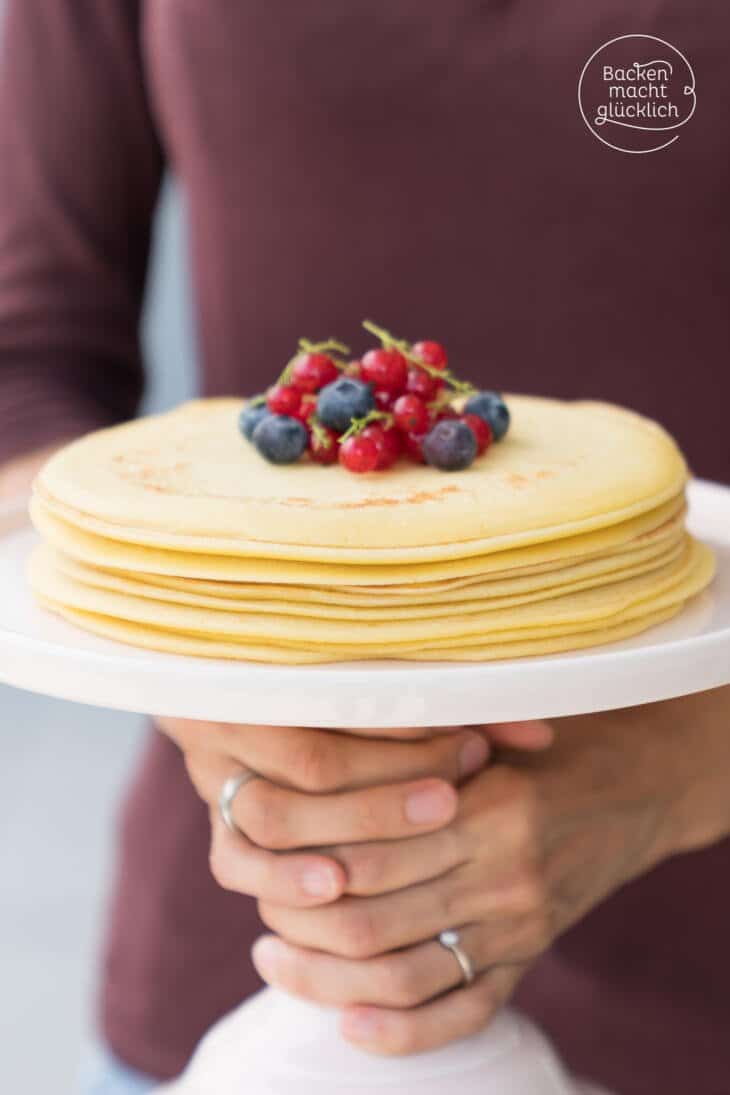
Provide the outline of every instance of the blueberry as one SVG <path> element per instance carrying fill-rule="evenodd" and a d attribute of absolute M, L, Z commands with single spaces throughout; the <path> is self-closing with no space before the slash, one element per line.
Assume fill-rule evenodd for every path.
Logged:
<path fill-rule="evenodd" d="M 499 393 L 486 391 L 476 394 L 467 401 L 464 412 L 476 414 L 484 420 L 491 428 L 494 440 L 499 441 L 504 437 L 508 430 L 510 423 L 510 415 L 507 406 Z"/>
<path fill-rule="evenodd" d="M 340 434 L 346 431 L 354 418 L 362 418 L 375 408 L 375 400 L 371 386 L 353 378 L 342 376 L 326 386 L 320 391 L 317 402 L 317 416 L 320 422 Z"/>
<path fill-rule="evenodd" d="M 243 409 L 239 417 L 239 429 L 243 436 L 250 441 L 256 427 L 262 419 L 268 416 L 270 412 L 265 402 L 250 402 Z"/>
<path fill-rule="evenodd" d="M 253 433 L 252 440 L 260 454 L 271 463 L 280 464 L 288 464 L 296 462 L 305 450 L 308 442 L 307 430 L 299 420 L 288 416 L 269 414 L 258 423 Z"/>
<path fill-rule="evenodd" d="M 422 451 L 427 463 L 443 470 L 461 470 L 471 466 L 477 454 L 477 442 L 474 433 L 466 423 L 456 419 L 444 419 L 436 424 L 422 441 Z"/>

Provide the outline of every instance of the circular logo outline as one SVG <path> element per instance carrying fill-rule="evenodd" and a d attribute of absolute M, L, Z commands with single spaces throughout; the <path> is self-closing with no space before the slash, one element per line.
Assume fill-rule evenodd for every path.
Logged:
<path fill-rule="evenodd" d="M 587 128 L 596 139 L 608 147 L 626 154 L 641 155 L 663 150 L 679 140 L 679 133 L 675 133 L 671 139 L 653 148 L 645 149 L 629 149 L 613 144 L 597 133 L 589 121 L 584 110 L 581 96 L 583 81 L 588 68 L 599 53 L 617 42 L 629 39 L 643 39 L 658 42 L 679 56 L 686 65 L 691 77 L 691 85 L 683 88 L 684 94 L 692 96 L 692 109 L 686 118 L 672 126 L 664 127 L 652 127 L 633 125 L 623 122 L 613 121 L 614 124 L 628 128 L 658 133 L 683 127 L 693 116 L 697 107 L 696 80 L 694 71 L 688 59 L 679 49 L 668 42 L 654 35 L 634 33 L 618 36 L 602 44 L 593 52 L 584 65 L 579 78 L 577 92 L 579 111 Z"/>

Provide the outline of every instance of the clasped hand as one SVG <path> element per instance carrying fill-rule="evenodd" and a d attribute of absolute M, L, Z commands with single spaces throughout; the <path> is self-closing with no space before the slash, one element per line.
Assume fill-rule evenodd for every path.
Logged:
<path fill-rule="evenodd" d="M 387 742 L 373 734 L 166 721 L 161 726 L 183 749 L 191 780 L 211 809 L 211 869 L 222 887 L 257 897 L 261 917 L 271 931 L 254 944 L 253 960 L 263 979 L 292 993 L 343 1009 L 342 1031 L 348 1039 L 379 1053 L 407 1053 L 430 1049 L 483 1028 L 511 994 L 523 973 L 557 936 L 618 887 L 678 849 L 676 815 L 684 787 L 676 750 L 682 749 L 675 702 L 644 709 L 562 720 L 463 729 L 389 731 Z M 218 817 L 218 797 L 224 781 L 245 768 L 260 774 L 236 796 L 233 815 L 242 835 L 233 835 Z M 446 928 L 457 928 L 478 975 L 470 986 L 461 987 L 461 968 L 436 937 Z"/>

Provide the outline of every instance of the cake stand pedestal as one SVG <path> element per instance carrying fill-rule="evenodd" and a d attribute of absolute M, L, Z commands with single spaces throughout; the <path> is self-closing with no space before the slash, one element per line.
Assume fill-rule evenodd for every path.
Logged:
<path fill-rule="evenodd" d="M 371 662 L 328 666 L 278 667 L 172 656 L 124 646 L 82 632 L 37 608 L 25 584 L 24 569 L 35 535 L 27 530 L 0 538 L 0 681 L 33 691 L 86 703 L 165 716 L 334 728 L 463 725 L 588 713 L 651 702 L 730 683 L 730 489 L 701 481 L 691 486 L 691 529 L 717 549 L 719 567 L 716 582 L 677 618 L 628 641 L 572 654 L 481 664 Z M 336 1013 L 267 988 L 208 1032 L 183 1078 L 164 1089 L 167 1095 L 442 1095 L 597 1095 L 598 1089 L 570 1077 L 541 1033 L 520 1015 L 506 1009 L 486 1031 L 434 1052 L 406 1058 L 379 1058 L 349 1046 L 339 1037 Z"/>

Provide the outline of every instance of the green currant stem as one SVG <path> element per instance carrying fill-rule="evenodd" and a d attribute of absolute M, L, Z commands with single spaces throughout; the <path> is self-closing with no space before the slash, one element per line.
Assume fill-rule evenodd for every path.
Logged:
<path fill-rule="evenodd" d="M 333 442 L 327 430 L 322 425 L 316 417 L 313 416 L 309 418 L 309 425 L 313 435 L 324 449 L 328 449 L 332 446 Z"/>
<path fill-rule="evenodd" d="M 450 370 L 439 369 L 426 363 L 413 353 L 411 346 L 407 341 L 395 338 L 391 333 L 366 319 L 362 325 L 368 332 L 374 334 L 386 348 L 391 347 L 397 349 L 408 360 L 423 370 L 431 377 L 445 381 L 454 391 L 470 395 L 476 393 L 477 389 L 470 383 L 459 380 Z"/>
<path fill-rule="evenodd" d="M 366 415 L 360 418 L 353 419 L 347 431 L 338 438 L 339 442 L 342 443 L 351 437 L 359 435 L 369 425 L 375 422 L 383 422 L 389 429 L 393 424 L 394 420 L 392 414 L 376 410 L 372 410 Z"/>
<path fill-rule="evenodd" d="M 332 337 L 326 340 L 315 343 L 305 338 L 299 338 L 297 353 L 288 361 L 277 382 L 278 385 L 286 385 L 290 383 L 292 370 L 299 356 L 303 353 L 325 353 L 334 352 L 350 356 L 350 349 L 345 344 Z M 346 363 L 338 359 L 332 358 L 334 364 L 341 370 L 345 368 Z"/>
<path fill-rule="evenodd" d="M 351 352 L 348 346 L 333 337 L 331 337 L 323 341 L 316 343 L 304 338 L 300 338 L 298 345 L 300 350 L 309 353 L 324 353 L 333 352 L 346 355 L 350 355 Z"/>
<path fill-rule="evenodd" d="M 255 407 L 264 404 L 266 401 L 266 395 L 260 394 L 247 401 L 247 405 L 250 407 Z"/>

